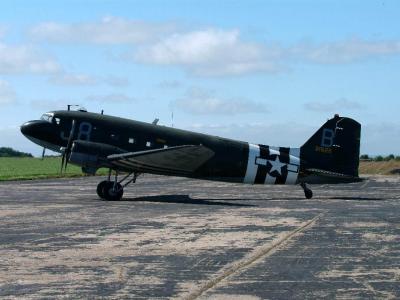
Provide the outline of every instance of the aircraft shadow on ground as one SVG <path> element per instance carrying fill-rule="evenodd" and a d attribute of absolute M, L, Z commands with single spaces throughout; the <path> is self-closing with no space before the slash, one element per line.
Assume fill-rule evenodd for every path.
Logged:
<path fill-rule="evenodd" d="M 364 201 L 373 201 L 386 200 L 385 198 L 377 197 L 365 197 L 347 196 L 338 196 L 334 197 L 330 197 L 327 199 L 342 200 L 347 200 Z"/>
<path fill-rule="evenodd" d="M 234 201 L 237 199 L 194 199 L 187 195 L 157 195 L 155 196 L 148 196 L 132 198 L 124 198 L 120 201 L 146 202 L 163 203 L 191 204 L 200 205 L 208 205 L 242 207 L 254 207 L 257 205 L 248 204 L 232 203 L 228 201 Z"/>

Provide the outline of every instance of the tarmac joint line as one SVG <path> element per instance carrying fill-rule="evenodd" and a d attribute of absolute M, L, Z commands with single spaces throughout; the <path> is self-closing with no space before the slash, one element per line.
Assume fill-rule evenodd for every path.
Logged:
<path fill-rule="evenodd" d="M 200 288 L 194 291 L 188 295 L 183 297 L 182 299 L 187 300 L 194 300 L 198 298 L 206 292 L 211 289 L 217 286 L 220 282 L 234 274 L 242 272 L 246 268 L 257 261 L 261 259 L 269 256 L 276 252 L 279 248 L 285 244 L 293 237 L 305 230 L 313 226 L 326 212 L 322 212 L 310 220 L 304 223 L 304 224 L 268 245 L 258 249 L 253 253 L 237 261 L 232 263 L 224 272 L 211 279 L 200 286 Z"/>

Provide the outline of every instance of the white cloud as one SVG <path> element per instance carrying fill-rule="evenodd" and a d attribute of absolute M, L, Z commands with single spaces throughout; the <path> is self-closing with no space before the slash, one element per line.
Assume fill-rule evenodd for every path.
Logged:
<path fill-rule="evenodd" d="M 42 112 L 42 111 L 59 110 L 63 110 L 67 109 L 67 105 L 70 104 L 80 104 L 70 99 L 63 99 L 57 98 L 59 99 L 37 99 L 31 100 L 29 104 L 33 108 Z"/>
<path fill-rule="evenodd" d="M 150 45 L 141 46 L 133 56 L 136 61 L 151 64 L 180 66 L 193 75 L 206 76 L 239 75 L 257 72 L 273 73 L 287 70 L 294 62 L 304 62 L 320 64 L 344 64 L 391 55 L 400 55 L 400 41 L 369 41 L 357 38 L 346 39 L 338 42 L 322 43 L 302 42 L 286 47 L 276 44 L 265 44 L 243 41 L 238 30 L 231 30 L 208 29 L 183 33 L 176 33 L 168 36 Z"/>
<path fill-rule="evenodd" d="M 307 41 L 299 42 L 287 46 L 283 46 L 275 42 L 259 42 L 245 40 L 237 29 L 227 30 L 216 28 L 201 28 L 197 30 L 184 30 L 171 22 L 161 23 L 126 19 L 112 16 L 91 22 L 67 23 L 47 22 L 38 24 L 29 30 L 29 35 L 35 40 L 59 43 L 70 43 L 120 45 L 130 45 L 134 46 L 126 53 L 117 57 L 135 62 L 148 64 L 179 67 L 192 75 L 209 77 L 218 76 L 233 76 L 260 72 L 267 73 L 275 73 L 285 71 L 294 67 L 296 63 L 329 64 L 344 64 L 371 59 L 400 54 L 400 40 L 367 40 L 360 38 L 349 38 L 336 41 L 319 43 Z"/>
<path fill-rule="evenodd" d="M 130 85 L 130 82 L 128 78 L 121 77 L 110 75 L 105 77 L 104 77 L 103 81 L 107 84 L 117 87 L 126 87 Z"/>
<path fill-rule="evenodd" d="M 59 43 L 63 42 L 70 43 L 86 43 L 103 44 L 131 44 L 148 42 L 175 29 L 174 23 L 154 23 L 137 20 L 130 20 L 111 16 L 102 18 L 100 21 L 87 22 L 83 22 L 72 24 L 65 24 L 54 22 L 47 22 L 38 24 L 29 30 L 29 34 L 33 39 Z"/>
<path fill-rule="evenodd" d="M 279 68 L 273 59 L 280 54 L 272 49 L 267 51 L 262 45 L 254 43 L 244 42 L 240 38 L 238 29 L 229 31 L 214 29 L 207 29 L 183 33 L 175 33 L 153 44 L 140 47 L 134 55 L 134 59 L 140 62 L 164 65 L 174 65 L 181 66 L 189 72 L 201 76 L 241 75 L 247 73 L 264 71 L 267 72 L 277 72 Z"/>
<path fill-rule="evenodd" d="M 158 87 L 165 89 L 174 89 L 182 87 L 183 85 L 184 84 L 179 81 L 175 80 L 163 80 L 165 81 L 161 81 L 158 85 Z"/>
<path fill-rule="evenodd" d="M 118 93 L 111 93 L 113 94 L 103 95 L 90 95 L 86 97 L 86 100 L 95 102 L 104 103 L 118 103 L 131 102 L 135 102 L 136 100 L 134 97 L 128 96 L 124 94 Z"/>
<path fill-rule="evenodd" d="M 193 88 L 188 90 L 184 98 L 179 99 L 172 102 L 171 106 L 175 107 L 187 113 L 197 115 L 216 114 L 225 115 L 253 113 L 267 113 L 266 107 L 263 104 L 249 100 L 243 99 L 225 99 L 215 96 L 212 92 L 198 88 Z"/>
<path fill-rule="evenodd" d="M 14 90 L 8 82 L 0 79 L 0 106 L 3 105 L 14 103 L 16 100 L 16 94 Z"/>
<path fill-rule="evenodd" d="M 125 87 L 130 85 L 128 78 L 119 77 L 111 75 L 102 77 L 94 76 L 87 74 L 79 73 L 75 73 L 59 72 L 53 74 L 49 77 L 49 81 L 51 84 L 65 86 L 88 86 L 92 85 L 105 84 L 116 87 Z"/>
<path fill-rule="evenodd" d="M 289 56 L 291 56 L 297 60 L 323 64 L 343 64 L 378 57 L 389 55 L 396 55 L 400 54 L 400 41 L 369 41 L 358 38 L 350 38 L 342 41 L 318 44 L 307 42 L 303 43 L 299 43 L 288 49 Z"/>
<path fill-rule="evenodd" d="M 344 110 L 356 110 L 363 109 L 363 106 L 359 103 L 355 101 L 349 100 L 345 98 L 342 98 L 337 100 L 328 102 L 311 102 L 305 103 L 304 107 L 308 110 L 319 112 L 340 112 Z"/>
<path fill-rule="evenodd" d="M 49 82 L 53 84 L 59 85 L 72 86 L 82 86 L 93 85 L 97 84 L 97 82 L 96 78 L 86 74 L 77 74 L 61 72 L 53 75 L 49 78 Z"/>
<path fill-rule="evenodd" d="M 32 46 L 20 45 L 7 45 L 3 43 L 0 43 L 0 73 L 6 74 L 19 73 L 53 73 L 59 71 L 60 67 L 58 63 L 53 59 L 42 53 L 41 54 L 39 50 Z"/>

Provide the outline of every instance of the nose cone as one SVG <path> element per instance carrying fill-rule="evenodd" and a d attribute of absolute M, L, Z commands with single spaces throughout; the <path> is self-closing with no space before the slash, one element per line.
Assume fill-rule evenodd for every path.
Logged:
<path fill-rule="evenodd" d="M 23 134 L 28 137 L 40 138 L 42 135 L 46 134 L 51 124 L 46 121 L 40 120 L 33 120 L 35 121 L 30 121 L 25 123 L 21 125 L 20 129 L 22 133 Z"/>
<path fill-rule="evenodd" d="M 26 136 L 29 135 L 30 129 L 30 123 L 32 122 L 26 122 L 20 126 L 21 133 Z"/>
<path fill-rule="evenodd" d="M 20 127 L 20 129 L 22 134 L 26 136 L 34 136 L 34 134 L 37 130 L 37 121 L 30 121 L 25 123 Z"/>
<path fill-rule="evenodd" d="M 62 145 L 62 141 L 60 139 L 60 135 L 57 128 L 55 124 L 49 122 L 44 120 L 35 120 L 24 123 L 20 128 L 23 135 L 30 140 L 38 145 L 57 152 L 60 151 L 60 146 Z"/>

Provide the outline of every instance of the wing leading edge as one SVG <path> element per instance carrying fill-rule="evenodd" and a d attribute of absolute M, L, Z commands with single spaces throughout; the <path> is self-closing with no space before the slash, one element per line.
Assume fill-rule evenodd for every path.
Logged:
<path fill-rule="evenodd" d="M 164 174 L 172 174 L 187 175 L 192 173 L 208 160 L 214 156 L 214 152 L 208 148 L 201 145 L 183 145 L 162 149 L 158 149 L 109 155 L 107 159 L 110 164 L 116 167 L 137 172 Z"/>

